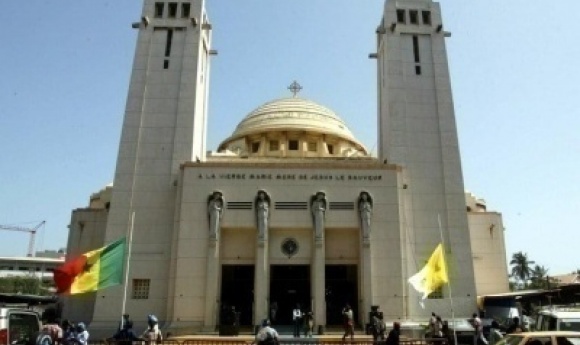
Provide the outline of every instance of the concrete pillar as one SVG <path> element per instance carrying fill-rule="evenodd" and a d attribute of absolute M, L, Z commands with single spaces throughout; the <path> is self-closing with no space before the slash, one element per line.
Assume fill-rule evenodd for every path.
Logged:
<path fill-rule="evenodd" d="M 207 258 L 206 292 L 204 322 L 204 330 L 209 331 L 213 331 L 218 321 L 219 303 L 219 277 L 220 273 L 219 271 L 220 267 L 219 254 L 219 241 L 210 239 Z"/>
<path fill-rule="evenodd" d="M 313 249 L 312 263 L 311 268 L 311 287 L 313 303 L 313 310 L 315 321 L 315 325 L 326 326 L 326 316 L 325 293 L 325 254 L 324 239 L 316 239 Z"/>
<path fill-rule="evenodd" d="M 264 318 L 269 318 L 269 305 L 270 301 L 269 288 L 270 284 L 269 273 L 268 242 L 259 240 L 256 252 L 254 294 L 254 312 L 253 321 L 254 325 L 259 325 Z"/>

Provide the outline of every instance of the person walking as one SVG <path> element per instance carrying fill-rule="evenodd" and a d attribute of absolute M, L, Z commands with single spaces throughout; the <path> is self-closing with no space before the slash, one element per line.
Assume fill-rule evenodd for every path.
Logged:
<path fill-rule="evenodd" d="M 279 342 L 279 336 L 276 330 L 273 328 L 271 326 L 270 320 L 264 319 L 262 322 L 262 326 L 256 335 L 256 345 L 277 345 Z"/>
<path fill-rule="evenodd" d="M 302 317 L 303 315 L 299 304 L 297 304 L 295 309 L 293 311 L 293 336 L 299 338 L 300 336 L 300 329 Z"/>
<path fill-rule="evenodd" d="M 352 341 L 354 341 L 354 316 L 353 311 L 350 306 L 349 304 L 346 304 L 342 311 L 343 318 L 344 322 L 344 333 L 342 338 L 343 342 L 346 338 L 346 337 L 350 335 L 351 342 Z"/>
<path fill-rule="evenodd" d="M 475 330 L 474 337 L 474 345 L 488 345 L 488 342 L 484 336 L 483 331 L 483 327 L 482 322 L 478 315 L 475 312 L 472 316 L 472 326 L 473 326 Z"/>

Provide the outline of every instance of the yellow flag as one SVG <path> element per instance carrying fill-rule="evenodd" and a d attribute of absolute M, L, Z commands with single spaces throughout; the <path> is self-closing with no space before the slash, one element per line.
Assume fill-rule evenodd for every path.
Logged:
<path fill-rule="evenodd" d="M 423 294 L 422 300 L 425 300 L 431 293 L 439 288 L 444 284 L 448 283 L 448 278 L 442 243 L 440 243 L 430 257 L 426 265 L 417 273 L 407 280 L 418 292 Z"/>

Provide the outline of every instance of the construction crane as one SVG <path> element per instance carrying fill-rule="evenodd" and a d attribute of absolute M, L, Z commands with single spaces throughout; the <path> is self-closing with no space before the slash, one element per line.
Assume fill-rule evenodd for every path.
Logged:
<path fill-rule="evenodd" d="M 35 255 L 34 248 L 35 240 L 35 236 L 39 228 L 45 224 L 45 221 L 43 221 L 33 228 L 28 228 L 9 225 L 4 225 L 0 224 L 0 229 L 5 230 L 15 231 L 26 232 L 30 233 L 30 237 L 27 256 L 30 257 L 34 257 Z"/>

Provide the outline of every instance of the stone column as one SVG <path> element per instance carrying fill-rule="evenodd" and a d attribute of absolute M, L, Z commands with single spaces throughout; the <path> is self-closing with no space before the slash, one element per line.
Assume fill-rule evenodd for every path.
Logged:
<path fill-rule="evenodd" d="M 269 272 L 268 241 L 258 241 L 258 245 L 256 251 L 255 273 L 254 292 L 254 317 L 253 315 L 254 325 L 260 325 L 261 321 L 266 318 L 270 318 L 269 313 L 270 296 L 269 295 Z"/>
<path fill-rule="evenodd" d="M 326 326 L 326 315 L 325 292 L 325 254 L 324 239 L 315 239 L 314 241 L 311 270 L 311 286 L 313 305 L 312 307 L 316 326 Z"/>
<path fill-rule="evenodd" d="M 219 242 L 214 239 L 210 239 L 209 242 L 207 258 L 206 291 L 205 305 L 204 326 L 204 331 L 213 331 L 218 321 L 219 311 L 219 300 L 218 293 L 219 283 L 218 285 L 219 277 L 220 262 L 219 259 Z"/>
<path fill-rule="evenodd" d="M 359 316 L 362 312 L 361 319 L 365 324 L 369 322 L 368 317 L 370 310 L 370 308 L 373 303 L 372 274 L 371 253 L 370 242 L 362 242 L 361 259 L 361 264 L 359 276 L 361 279 L 362 284 L 360 285 L 362 289 L 362 305 L 359 305 Z"/>

